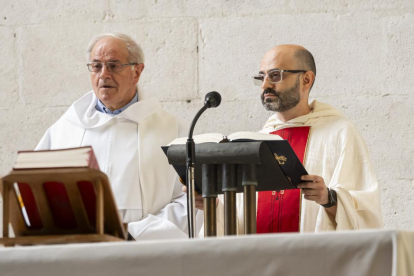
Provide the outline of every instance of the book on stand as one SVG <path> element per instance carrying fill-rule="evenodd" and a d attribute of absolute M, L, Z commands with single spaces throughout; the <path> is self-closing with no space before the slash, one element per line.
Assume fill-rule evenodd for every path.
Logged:
<path fill-rule="evenodd" d="M 92 147 L 88 146 L 86 147 L 73 148 L 54 150 L 26 151 L 19 151 L 15 162 L 13 166 L 13 170 L 42 169 L 65 168 L 91 168 L 100 170 L 94 153 Z"/>
<path fill-rule="evenodd" d="M 257 142 L 261 141 L 265 143 L 273 154 L 285 176 L 295 188 L 298 184 L 302 182 L 301 177 L 303 175 L 309 175 L 290 145 L 288 141 L 282 139 L 280 136 L 276 135 L 244 131 L 242 132 L 238 132 L 225 136 L 219 133 L 209 133 L 193 136 L 195 144 L 210 143 L 232 143 Z M 186 167 L 182 165 L 175 165 L 173 166 L 180 178 L 182 183 L 186 183 Z M 182 137 L 174 140 L 167 146 L 161 147 L 167 156 L 169 146 L 174 145 L 184 145 L 187 141 L 187 137 Z M 197 192 L 202 192 L 196 186 Z"/>
<path fill-rule="evenodd" d="M 99 170 L 99 166 L 92 147 L 88 146 L 84 147 L 53 150 L 27 151 L 19 151 L 15 162 L 13 166 L 13 171 L 55 169 L 84 168 L 89 168 Z M 77 223 L 69 198 L 68 194 L 63 182 L 57 178 L 42 184 L 48 204 L 50 207 L 55 224 L 62 229 L 72 229 L 77 227 Z M 39 229 L 43 227 L 39 212 L 32 190 L 27 183 L 15 183 L 14 188 L 18 198 L 20 207 L 27 227 L 34 229 Z M 87 181 L 77 181 L 77 186 L 90 224 L 94 226 L 96 219 L 96 196 L 92 182 Z"/>

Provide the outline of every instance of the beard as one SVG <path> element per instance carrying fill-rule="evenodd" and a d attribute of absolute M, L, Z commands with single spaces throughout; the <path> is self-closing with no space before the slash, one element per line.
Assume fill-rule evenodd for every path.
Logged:
<path fill-rule="evenodd" d="M 297 78 L 296 82 L 293 87 L 286 89 L 283 91 L 279 91 L 268 88 L 261 94 L 261 100 L 264 107 L 269 111 L 279 112 L 283 112 L 293 108 L 300 102 L 299 83 L 299 78 Z M 276 96 L 276 98 L 270 98 L 264 99 L 264 94 L 271 94 Z"/>

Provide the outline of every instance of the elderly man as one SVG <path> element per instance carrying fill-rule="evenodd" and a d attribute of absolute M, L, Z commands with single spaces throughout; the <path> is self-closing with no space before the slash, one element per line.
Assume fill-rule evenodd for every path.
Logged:
<path fill-rule="evenodd" d="M 48 130 L 39 143 L 36 150 L 92 146 L 101 170 L 108 175 L 123 222 L 128 224 L 128 231 L 135 239 L 146 238 L 165 238 L 186 237 L 187 226 L 185 197 L 181 191 L 181 185 L 160 148 L 180 135 L 184 135 L 182 126 L 175 117 L 163 110 L 160 104 L 155 98 L 144 100 L 139 99 L 137 85 L 144 68 L 144 56 L 140 46 L 125 34 L 102 34 L 92 39 L 88 48 L 88 65 L 93 91 L 89 92 L 72 104 L 66 113 Z"/>
<path fill-rule="evenodd" d="M 344 117 L 338 110 L 327 104 L 316 101 L 308 103 L 309 93 L 315 80 L 316 70 L 314 59 L 310 52 L 301 46 L 293 45 L 280 45 L 268 51 L 262 59 L 259 74 L 253 78 L 255 84 L 261 87 L 261 101 L 266 109 L 276 113 L 269 118 L 261 132 L 278 135 L 289 141 L 295 152 L 310 174 L 302 176 L 303 183 L 297 186 L 302 189 L 264 192 L 259 192 L 257 200 L 257 233 L 286 232 L 316 232 L 320 231 L 357 229 L 382 227 L 382 218 L 377 183 L 364 142 L 353 124 Z M 243 233 L 242 195 L 238 194 L 238 232 Z M 218 204 L 218 219 L 223 220 L 223 206 L 221 200 Z M 221 234 L 224 229 L 217 229 Z M 219 221 L 218 226 L 225 225 Z"/>

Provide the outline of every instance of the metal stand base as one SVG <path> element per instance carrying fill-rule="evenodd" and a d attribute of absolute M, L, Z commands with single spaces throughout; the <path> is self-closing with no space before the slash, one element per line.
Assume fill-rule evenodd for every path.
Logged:
<path fill-rule="evenodd" d="M 204 236 L 206 237 L 217 236 L 216 209 L 216 197 L 205 197 L 207 198 L 203 198 L 204 210 Z"/>
<path fill-rule="evenodd" d="M 244 188 L 244 224 L 245 234 L 255 234 L 256 232 L 256 186 L 254 185 L 245 185 Z"/>
<path fill-rule="evenodd" d="M 236 209 L 236 192 L 234 191 L 228 191 L 224 192 L 224 219 L 225 223 L 224 228 L 224 234 L 227 235 L 236 235 L 237 233 Z"/>

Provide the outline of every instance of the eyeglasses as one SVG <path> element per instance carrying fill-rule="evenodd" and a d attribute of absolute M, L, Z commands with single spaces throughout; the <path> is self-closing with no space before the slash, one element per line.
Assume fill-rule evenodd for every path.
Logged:
<path fill-rule="evenodd" d="M 122 71 L 125 66 L 136 65 L 138 64 L 136 63 L 130 63 L 122 64 L 118 62 L 109 62 L 105 63 L 97 62 L 92 62 L 87 64 L 88 70 L 91 72 L 97 73 L 101 72 L 103 65 L 106 65 L 107 70 L 112 73 L 118 73 Z"/>
<path fill-rule="evenodd" d="M 253 76 L 253 81 L 256 86 L 261 86 L 264 81 L 265 77 L 267 76 L 270 83 L 277 83 L 283 80 L 283 74 L 284 72 L 293 73 L 297 73 L 308 72 L 305 70 L 288 70 L 274 69 L 269 71 L 268 70 L 267 74 L 260 74 Z"/>

